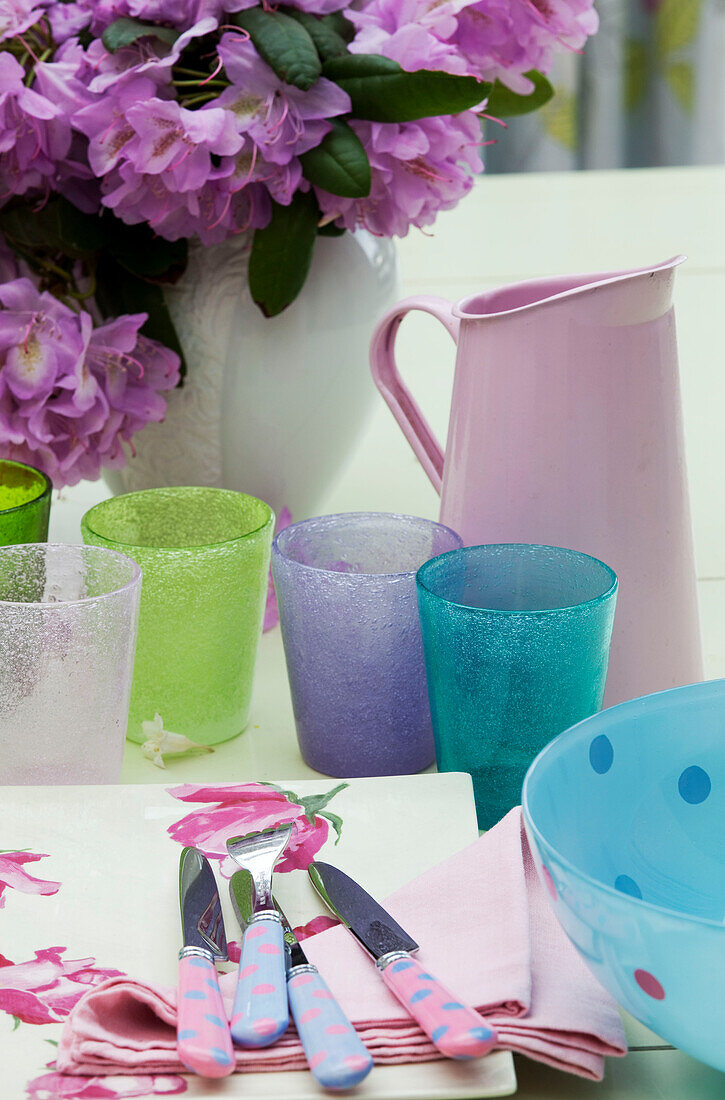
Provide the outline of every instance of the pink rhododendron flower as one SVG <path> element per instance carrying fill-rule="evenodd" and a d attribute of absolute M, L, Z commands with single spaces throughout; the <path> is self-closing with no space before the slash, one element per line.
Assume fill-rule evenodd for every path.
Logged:
<path fill-rule="evenodd" d="M 0 0 L 0 41 L 15 37 L 34 25 L 43 14 L 43 10 L 50 0 Z"/>
<path fill-rule="evenodd" d="M 176 1075 L 129 1075 L 82 1077 L 50 1072 L 28 1082 L 27 1093 L 28 1100 L 128 1100 L 139 1097 L 179 1095 L 187 1091 L 188 1083 L 183 1077 Z"/>
<path fill-rule="evenodd" d="M 15 890 L 27 894 L 51 895 L 57 893 L 61 884 L 55 881 L 38 878 L 31 875 L 24 869 L 23 865 L 31 862 L 35 862 L 44 858 L 48 858 L 46 854 L 17 851 L 0 852 L 0 909 L 6 905 L 5 890 Z"/>
<path fill-rule="evenodd" d="M 16 965 L 0 956 L 0 1009 L 32 1025 L 62 1021 L 88 989 L 112 977 L 123 976 L 119 970 L 97 968 L 93 957 L 76 960 L 62 959 L 66 947 L 50 947 L 35 952 L 35 959 Z"/>
<path fill-rule="evenodd" d="M 139 333 L 146 314 L 124 316 L 94 329 L 92 317 L 83 311 L 76 313 L 47 292 L 40 293 L 29 279 L 22 278 L 0 285 L 0 454 L 25 461 L 44 469 L 56 487 L 99 476 L 101 464 L 124 465 L 126 458 L 121 444 L 148 422 L 164 419 L 165 402 L 158 392 L 172 388 L 178 383 L 179 359 L 175 353 Z"/>
<path fill-rule="evenodd" d="M 480 124 L 473 112 L 465 112 L 456 116 L 427 118 L 411 123 L 395 124 L 352 121 L 351 125 L 366 147 L 372 170 L 371 195 L 362 199 L 345 199 L 315 188 L 321 209 L 327 218 L 352 229 L 360 225 L 380 236 L 406 236 L 410 225 L 423 226 L 433 223 L 439 210 L 453 208 L 473 185 L 473 173 L 482 168 L 477 148 L 480 142 Z"/>
<path fill-rule="evenodd" d="M 32 188 L 43 189 L 55 172 L 57 162 L 63 159 L 70 148 L 71 136 L 70 124 L 61 107 L 24 84 L 25 72 L 17 60 L 7 52 L 0 52 L 0 205 L 12 195 L 20 195 Z"/>
<path fill-rule="evenodd" d="M 170 45 L 161 39 L 151 38 L 141 38 L 134 43 L 111 53 L 105 47 L 100 39 L 93 40 L 85 54 L 86 67 L 90 75 L 88 86 L 91 92 L 101 93 L 128 77 L 149 76 L 160 84 L 168 84 L 171 78 L 171 69 L 179 60 L 184 50 L 196 39 L 209 34 L 217 28 L 217 19 L 205 17 L 192 24 Z"/>
<path fill-rule="evenodd" d="M 261 58 L 250 41 L 233 32 L 222 36 L 218 52 L 232 87 L 223 90 L 217 103 L 233 113 L 239 132 L 250 138 L 263 158 L 271 163 L 283 165 L 317 145 L 330 129 L 329 118 L 349 112 L 351 108 L 349 96 L 337 85 L 321 76 L 307 92 L 284 83 Z"/>
<path fill-rule="evenodd" d="M 304 807 L 289 800 L 283 792 L 256 782 L 223 787 L 188 784 L 168 789 L 168 793 L 181 801 L 205 803 L 207 807 L 194 811 L 172 825 L 167 832 L 180 844 L 198 847 L 211 859 L 221 860 L 220 873 L 229 879 L 238 865 L 227 855 L 226 842 L 230 837 L 291 822 L 295 825 L 290 842 L 275 871 L 282 873 L 306 868 L 327 840 L 329 828 L 327 820 L 316 814 L 312 823 L 307 819 Z"/>
<path fill-rule="evenodd" d="M 554 50 L 562 48 L 579 49 L 599 25 L 592 0 L 454 0 L 442 3 L 437 0 L 371 0 L 359 9 L 352 8 L 345 14 L 358 30 L 350 52 L 378 53 L 396 60 L 407 70 L 429 69 L 473 75 L 491 82 L 498 79 L 522 95 L 532 91 L 533 85 L 523 74 L 532 69 L 549 71 Z"/>

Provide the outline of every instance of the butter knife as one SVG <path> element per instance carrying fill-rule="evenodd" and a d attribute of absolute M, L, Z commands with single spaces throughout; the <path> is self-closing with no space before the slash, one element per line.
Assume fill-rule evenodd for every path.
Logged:
<path fill-rule="evenodd" d="M 324 902 L 348 928 L 374 960 L 386 985 L 428 1036 L 440 1052 L 449 1058 L 464 1060 L 480 1057 L 488 1053 L 497 1042 L 496 1033 L 473 1008 L 463 1004 L 413 957 L 419 946 L 383 908 L 356 882 L 337 868 L 324 862 L 314 861 L 308 868 L 310 879 Z"/>

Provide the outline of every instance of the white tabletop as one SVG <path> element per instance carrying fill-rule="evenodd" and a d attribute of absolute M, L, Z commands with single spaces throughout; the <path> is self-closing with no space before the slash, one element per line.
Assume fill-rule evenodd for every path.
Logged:
<path fill-rule="evenodd" d="M 686 437 L 692 496 L 707 677 L 725 676 L 725 517 L 721 473 L 725 465 L 725 386 L 722 381 L 722 304 L 725 300 L 725 168 L 690 168 L 495 177 L 479 181 L 474 194 L 456 210 L 440 217 L 433 241 L 417 233 L 399 244 L 405 293 L 435 293 L 454 298 L 515 279 L 547 274 L 638 266 L 685 251 L 691 259 L 677 275 L 676 305 L 680 347 Z M 138 745 L 127 746 L 123 776 L 125 782 L 146 783 L 205 779 L 223 781 L 317 777 L 303 762 L 297 749 L 279 628 L 261 638 L 251 718 L 247 732 L 202 758 L 170 759 L 164 772 L 142 757 Z M 528 1100 L 583 1100 L 592 1096 L 622 1100 L 720 1100 L 725 1094 L 725 1076 L 667 1045 L 634 1020 L 626 1020 L 631 1052 L 625 1060 L 609 1060 L 603 1083 L 584 1082 L 518 1057 L 519 1096 Z M 436 495 L 381 400 L 353 458 L 322 507 L 323 512 L 367 509 L 437 516 Z M 400 359 L 414 365 L 416 390 L 435 430 L 443 434 L 450 401 L 452 358 L 449 337 L 426 318 L 415 319 L 400 334 Z M 88 507 L 109 494 L 102 483 L 85 483 L 64 491 L 52 510 L 51 539 L 80 542 L 79 518 Z"/>

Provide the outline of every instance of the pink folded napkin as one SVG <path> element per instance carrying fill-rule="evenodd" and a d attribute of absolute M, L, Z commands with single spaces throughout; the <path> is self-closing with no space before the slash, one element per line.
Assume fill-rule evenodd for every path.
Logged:
<path fill-rule="evenodd" d="M 518 807 L 475 843 L 404 886 L 384 901 L 387 909 L 420 944 L 419 961 L 461 999 L 478 1008 L 497 1029 L 501 1046 L 589 1079 L 602 1079 L 605 1055 L 620 1056 L 627 1052 L 623 1031 L 615 1003 L 590 974 L 557 923 L 534 869 Z M 176 991 L 120 976 L 94 988 L 71 1010 L 57 1052 L 57 1069 L 68 1074 L 170 1073 L 184 1071 L 175 1051 Z M 304 941 L 305 952 L 319 970 L 379 1064 L 435 1060 L 441 1056 L 384 985 L 375 967 L 347 930 L 337 926 Z M 276 1045 L 260 1050 L 236 1050 L 237 1069 L 249 1071 L 301 1069 L 307 1066 L 293 1025 Z M 233 998 L 236 974 L 230 973 L 219 982 L 229 1011 Z"/>

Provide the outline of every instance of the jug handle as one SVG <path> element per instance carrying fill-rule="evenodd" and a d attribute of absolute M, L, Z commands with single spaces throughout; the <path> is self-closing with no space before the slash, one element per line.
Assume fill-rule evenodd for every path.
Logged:
<path fill-rule="evenodd" d="M 398 372 L 394 354 L 395 340 L 400 324 L 409 311 L 418 310 L 431 314 L 441 322 L 457 344 L 459 320 L 454 316 L 451 303 L 445 299 L 435 296 L 419 295 L 402 300 L 383 317 L 373 333 L 370 350 L 370 362 L 373 379 L 437 492 L 441 493 L 444 461 L 444 452 L 408 388 L 404 384 Z"/>

